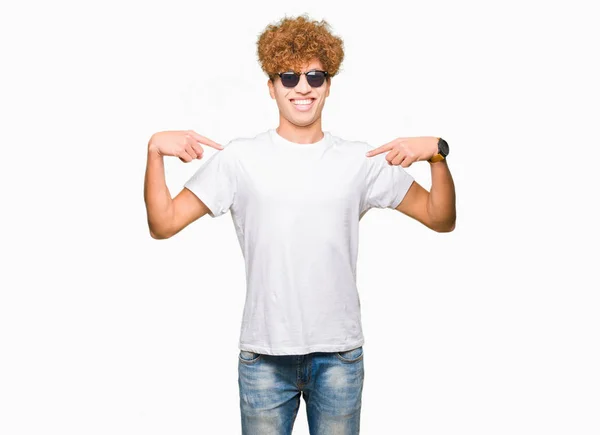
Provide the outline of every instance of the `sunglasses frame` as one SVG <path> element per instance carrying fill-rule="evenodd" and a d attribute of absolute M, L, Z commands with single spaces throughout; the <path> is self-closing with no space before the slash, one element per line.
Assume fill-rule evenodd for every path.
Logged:
<path fill-rule="evenodd" d="M 312 69 L 303 73 L 302 72 L 298 72 L 291 70 L 279 73 L 274 74 L 278 76 L 279 76 L 281 80 L 283 86 L 283 75 L 286 74 L 293 73 L 298 79 L 298 81 L 295 85 L 288 87 L 284 85 L 284 87 L 288 88 L 292 88 L 298 85 L 300 78 L 301 75 L 306 75 L 307 77 L 307 83 L 308 81 L 308 74 L 312 72 L 319 72 L 324 74 L 324 83 L 319 86 L 313 86 L 316 87 L 321 87 L 325 82 L 329 76 L 329 73 L 326 71 L 316 69 Z M 309 86 L 314 87 L 310 84 L 309 82 Z"/>

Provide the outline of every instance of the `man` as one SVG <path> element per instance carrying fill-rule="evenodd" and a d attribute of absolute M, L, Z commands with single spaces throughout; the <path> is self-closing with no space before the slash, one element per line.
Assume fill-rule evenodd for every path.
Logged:
<path fill-rule="evenodd" d="M 279 107 L 279 126 L 249 138 L 235 138 L 224 147 L 190 130 L 155 133 L 149 142 L 145 192 L 151 236 L 160 239 L 172 236 L 203 215 L 220 216 L 230 210 L 244 257 L 247 275 L 247 291 L 239 344 L 239 379 L 242 434 L 291 434 L 301 395 L 305 398 L 310 434 L 358 434 L 364 373 L 363 338 L 356 278 L 359 221 L 370 208 L 394 208 L 438 232 L 453 231 L 455 223 L 455 191 L 445 157 L 448 153 L 446 142 L 435 137 L 398 138 L 376 149 L 361 141 L 349 141 L 322 131 L 321 115 L 332 81 L 343 59 L 342 40 L 329 32 L 327 22 L 314 22 L 302 16 L 268 26 L 258 39 L 258 55 L 262 68 L 268 76 L 268 91 Z M 188 162 L 203 155 L 201 143 L 219 150 L 195 172 L 175 199 L 171 199 L 165 183 L 162 156 L 170 154 Z M 432 178 L 431 192 L 425 191 L 404 168 L 417 161 L 430 161 Z"/>

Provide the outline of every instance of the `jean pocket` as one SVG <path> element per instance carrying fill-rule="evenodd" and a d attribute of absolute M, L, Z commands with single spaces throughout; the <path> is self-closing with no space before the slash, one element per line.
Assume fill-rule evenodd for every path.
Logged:
<path fill-rule="evenodd" d="M 344 362 L 351 363 L 356 362 L 362 359 L 363 355 L 363 348 L 364 347 L 360 346 L 351 350 L 335 352 L 336 357 L 340 360 Z"/>
<path fill-rule="evenodd" d="M 254 363 L 260 359 L 261 355 L 261 354 L 252 351 L 240 350 L 239 355 L 239 360 L 244 363 L 246 364 L 250 364 Z"/>

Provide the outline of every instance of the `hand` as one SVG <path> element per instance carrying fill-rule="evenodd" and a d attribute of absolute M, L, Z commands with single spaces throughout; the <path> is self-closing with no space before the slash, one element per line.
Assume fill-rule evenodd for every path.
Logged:
<path fill-rule="evenodd" d="M 187 163 L 195 159 L 201 159 L 204 151 L 201 144 L 221 150 L 225 147 L 199 134 L 192 130 L 185 130 L 183 131 L 168 131 L 158 132 L 152 135 L 148 145 L 149 151 L 154 151 L 163 156 L 176 156 L 182 161 Z"/>
<path fill-rule="evenodd" d="M 423 137 L 401 137 L 394 140 L 370 151 L 366 155 L 371 157 L 384 152 L 389 151 L 386 157 L 386 159 L 390 165 L 399 165 L 406 168 L 416 161 L 428 160 L 438 153 L 438 138 L 425 136 Z"/>

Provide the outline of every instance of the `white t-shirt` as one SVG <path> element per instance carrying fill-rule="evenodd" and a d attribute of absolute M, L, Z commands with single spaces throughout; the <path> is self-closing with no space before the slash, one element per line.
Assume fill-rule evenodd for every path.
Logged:
<path fill-rule="evenodd" d="M 250 138 L 233 139 L 204 162 L 184 185 L 206 204 L 213 218 L 230 211 L 245 262 L 246 272 L 246 297 L 238 347 L 243 350 L 273 355 L 289 355 L 350 350 L 364 343 L 356 278 L 359 221 L 370 208 L 396 208 L 415 179 L 403 167 L 388 164 L 385 152 L 368 158 L 366 152 L 374 148 L 365 142 L 344 140 L 325 131 L 323 139 L 311 144 L 299 144 L 286 140 L 273 128 Z"/>

